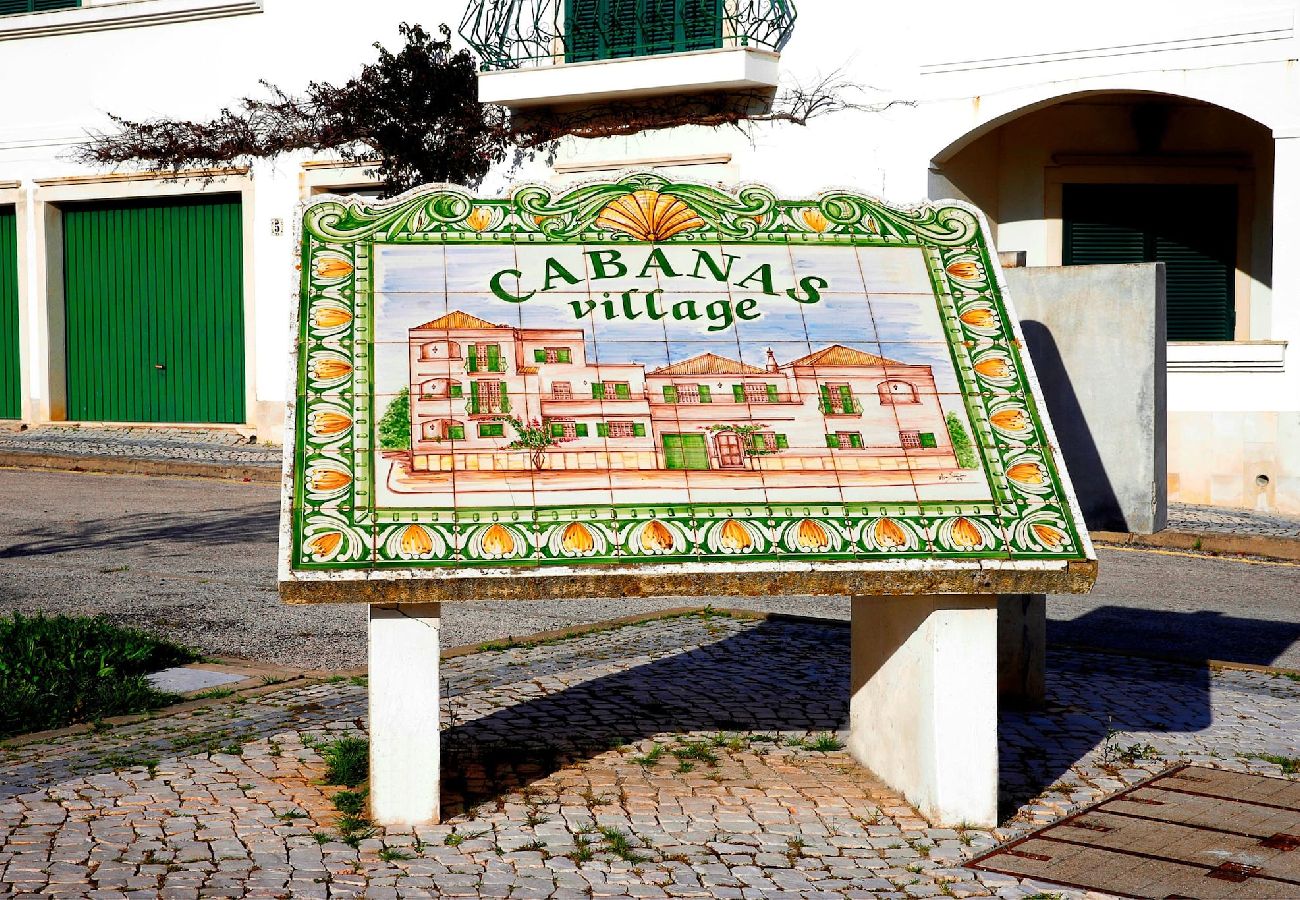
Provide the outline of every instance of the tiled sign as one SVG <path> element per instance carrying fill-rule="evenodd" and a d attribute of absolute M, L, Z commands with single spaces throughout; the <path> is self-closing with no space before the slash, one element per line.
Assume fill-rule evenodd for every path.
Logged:
<path fill-rule="evenodd" d="M 642 593 L 667 588 L 720 587 L 739 591 L 907 589 L 907 575 L 944 573 L 946 589 L 1009 588 L 1008 573 L 1022 572 L 1057 589 L 1088 579 L 1090 552 L 980 220 L 960 205 L 900 210 L 849 192 L 789 201 L 753 185 L 734 192 L 642 174 L 556 193 L 539 185 L 519 188 L 507 199 L 479 199 L 454 188 L 426 188 L 387 204 L 328 200 L 307 207 L 302 224 L 302 289 L 297 336 L 297 391 L 289 426 L 282 581 L 290 599 L 391 599 L 394 588 L 430 600 L 458 597 Z"/>

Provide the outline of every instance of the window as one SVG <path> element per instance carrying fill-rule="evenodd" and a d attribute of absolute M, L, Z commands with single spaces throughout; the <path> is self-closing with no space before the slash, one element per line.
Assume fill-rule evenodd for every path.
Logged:
<path fill-rule="evenodd" d="M 565 0 L 566 63 L 680 52 L 719 48 L 722 43 L 722 0 Z"/>
<path fill-rule="evenodd" d="M 564 364 L 571 363 L 572 359 L 571 349 L 564 347 L 548 347 L 534 349 L 534 361 L 538 363 L 560 363 Z"/>
<path fill-rule="evenodd" d="M 452 440 L 465 440 L 465 429 L 463 424 L 456 424 L 448 423 L 445 432 L 445 438 Z"/>
<path fill-rule="evenodd" d="M 466 360 L 466 369 L 470 372 L 484 371 L 493 372 L 504 372 L 505 368 L 501 355 L 501 349 L 499 344 L 474 344 L 469 345 Z"/>
<path fill-rule="evenodd" d="M 549 429 L 551 437 L 561 442 L 574 440 L 578 435 L 577 424 L 571 420 L 551 420 L 549 423 Z"/>
<path fill-rule="evenodd" d="M 751 448 L 758 451 L 774 452 L 780 449 L 788 449 L 788 439 L 786 435 L 769 432 L 760 432 L 751 435 Z"/>
<path fill-rule="evenodd" d="M 881 405 L 895 405 L 917 403 L 919 402 L 916 389 L 913 385 L 905 381 L 889 380 L 878 385 L 878 392 Z"/>
<path fill-rule="evenodd" d="M 919 448 L 922 446 L 920 432 L 917 430 L 904 430 L 899 432 L 901 447 L 908 449 Z"/>
<path fill-rule="evenodd" d="M 821 411 L 827 415 L 849 415 L 861 413 L 861 408 L 853 397 L 850 385 L 841 383 L 832 383 L 819 386 Z"/>
<path fill-rule="evenodd" d="M 9 15 L 36 12 L 42 12 L 72 8 L 79 8 L 82 0 L 0 0 L 0 15 Z"/>
<path fill-rule="evenodd" d="M 861 449 L 863 446 L 863 441 L 860 433 L 852 432 L 836 432 L 836 437 L 841 448 L 846 448 Z"/>
<path fill-rule="evenodd" d="M 743 401 L 751 403 L 771 403 L 778 402 L 777 386 L 773 384 L 758 384 L 748 383 L 743 386 Z"/>
<path fill-rule="evenodd" d="M 470 383 L 471 394 L 470 405 L 470 414 L 478 414 L 507 413 L 511 410 L 506 383 L 496 380 L 477 380 Z"/>
<path fill-rule="evenodd" d="M 478 425 L 478 433 L 480 438 L 500 437 L 504 437 L 504 423 L 489 423 L 485 422 Z"/>
<path fill-rule="evenodd" d="M 572 400 L 572 387 L 570 382 L 552 382 L 552 399 L 557 400 Z"/>
<path fill-rule="evenodd" d="M 1062 202 L 1064 265 L 1165 262 L 1167 335 L 1169 341 L 1229 341 L 1235 337 L 1235 280 L 1237 229 L 1237 189 L 1235 185 L 1064 184 Z"/>
<path fill-rule="evenodd" d="M 637 427 L 635 423 L 624 421 L 617 421 L 608 423 L 608 436 L 612 438 L 627 438 L 644 435 L 644 426 L 641 426 L 641 435 L 637 435 Z"/>
<path fill-rule="evenodd" d="M 626 382 L 600 382 L 592 384 L 592 393 L 593 399 L 613 399 L 624 400 L 631 399 L 630 385 Z"/>

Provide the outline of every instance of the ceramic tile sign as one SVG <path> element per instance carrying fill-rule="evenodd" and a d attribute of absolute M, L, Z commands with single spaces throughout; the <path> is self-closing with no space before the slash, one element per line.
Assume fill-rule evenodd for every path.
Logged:
<path fill-rule="evenodd" d="M 448 600 L 460 598 L 710 593 L 1068 590 L 1086 587 L 1096 566 L 984 228 L 975 210 L 956 204 L 900 209 L 848 191 L 789 201 L 757 185 L 730 190 L 637 174 L 563 190 L 525 185 L 505 199 L 481 199 L 452 187 L 427 187 L 386 203 L 329 198 L 305 208 L 301 229 L 302 285 L 296 338 L 297 388 L 289 426 L 281 583 L 288 600 Z"/>

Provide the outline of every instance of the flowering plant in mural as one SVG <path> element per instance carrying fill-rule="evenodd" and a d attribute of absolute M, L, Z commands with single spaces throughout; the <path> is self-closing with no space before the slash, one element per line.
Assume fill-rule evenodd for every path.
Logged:
<path fill-rule="evenodd" d="M 545 466 L 546 451 L 558 443 L 552 432 L 536 419 L 531 419 L 526 423 L 517 417 L 511 416 L 502 416 L 497 419 L 509 424 L 515 433 L 515 438 L 505 445 L 504 449 L 527 451 L 532 467 L 536 470 L 541 470 Z"/>

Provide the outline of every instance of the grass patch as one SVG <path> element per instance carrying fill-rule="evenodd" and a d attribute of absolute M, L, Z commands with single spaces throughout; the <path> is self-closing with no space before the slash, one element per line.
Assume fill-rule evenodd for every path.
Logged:
<path fill-rule="evenodd" d="M 1255 759 L 1274 764 L 1279 766 L 1283 774 L 1290 775 L 1300 773 L 1300 757 L 1290 757 L 1274 754 L 1248 753 L 1245 758 L 1251 759 Z"/>
<path fill-rule="evenodd" d="M 201 700 L 224 699 L 235 695 L 235 690 L 228 688 L 214 688 L 191 696 L 189 699 L 194 700 Z"/>
<path fill-rule="evenodd" d="M 341 814 L 356 818 L 361 816 L 365 808 L 366 800 L 366 791 L 347 790 L 335 794 L 332 800 L 334 806 Z"/>
<path fill-rule="evenodd" d="M 327 784 L 355 787 L 368 778 L 369 744 L 367 739 L 349 736 L 340 738 L 318 749 L 326 763 L 325 780 Z"/>
<path fill-rule="evenodd" d="M 846 745 L 831 733 L 826 733 L 817 737 L 811 742 L 806 745 L 808 749 L 819 752 L 833 752 L 841 750 Z"/>
<path fill-rule="evenodd" d="M 148 673 L 198 660 L 198 652 L 135 630 L 118 627 L 101 618 L 15 615 L 0 619 L 0 711 L 0 738 L 109 717 L 157 709 L 181 699 L 176 695 L 157 691 L 144 678 Z"/>
<path fill-rule="evenodd" d="M 634 865 L 648 861 L 647 857 L 637 853 L 634 846 L 631 842 L 630 837 L 613 826 L 599 828 L 603 839 L 603 849 L 630 864 Z"/>
<path fill-rule="evenodd" d="M 673 748 L 669 751 L 681 762 L 702 762 L 715 767 L 718 763 L 718 756 L 710 747 L 708 743 L 701 741 L 686 741 Z"/>

